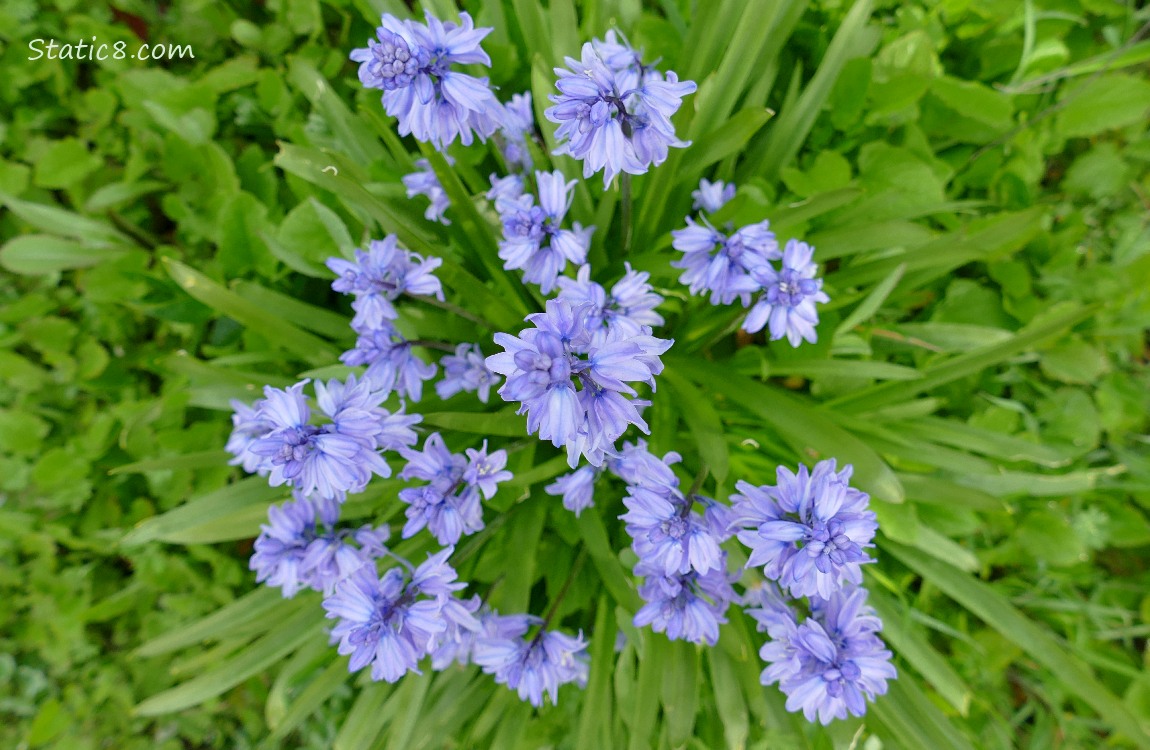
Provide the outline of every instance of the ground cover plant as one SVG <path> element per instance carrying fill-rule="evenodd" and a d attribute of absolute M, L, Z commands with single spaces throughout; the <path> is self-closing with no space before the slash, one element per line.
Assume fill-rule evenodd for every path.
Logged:
<path fill-rule="evenodd" d="M 1128 2 L 609 2 L 293 3 L 5 7 L 1 187 L 0 554 L 5 559 L 0 740 L 24 747 L 1142 747 L 1150 745 L 1150 690 L 1146 670 L 1150 266 L 1147 12 Z M 163 61 L 33 58 L 31 39 L 190 44 L 196 57 Z M 410 617 L 382 622 L 384 599 Z"/>

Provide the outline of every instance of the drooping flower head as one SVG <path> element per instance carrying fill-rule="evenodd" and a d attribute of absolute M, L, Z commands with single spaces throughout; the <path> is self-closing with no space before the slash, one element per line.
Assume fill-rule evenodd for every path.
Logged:
<path fill-rule="evenodd" d="M 425 257 L 400 247 L 396 235 L 388 235 L 382 240 L 373 240 L 369 243 L 367 251 L 356 249 L 354 262 L 341 258 L 328 258 L 327 265 L 338 277 L 331 285 L 335 291 L 356 296 L 352 306 L 356 313 L 351 326 L 358 332 L 380 328 L 388 321 L 395 319 L 399 316 L 392 303 L 403 294 L 434 296 L 440 300 L 444 299 L 441 282 L 433 273 L 443 262 L 437 257 Z"/>
<path fill-rule="evenodd" d="M 531 170 L 533 162 L 527 142 L 532 136 L 535 126 L 532 108 L 532 96 L 530 91 L 519 94 L 515 94 L 503 108 L 503 116 L 497 139 L 504 158 L 508 166 L 513 169 Z"/>
<path fill-rule="evenodd" d="M 771 262 L 781 257 L 774 233 L 769 230 L 769 222 L 765 221 L 743 227 L 728 236 L 705 221 L 698 223 L 687 217 L 687 228 L 672 231 L 672 246 L 685 254 L 670 265 L 684 270 L 678 281 L 688 286 L 692 294 L 711 291 L 710 304 L 730 304 L 736 299 L 740 299 L 744 306 L 749 306 L 752 294 L 763 287 L 757 275 L 771 269 Z"/>
<path fill-rule="evenodd" d="M 394 391 L 398 391 L 412 401 L 418 402 L 422 397 L 422 383 L 434 377 L 438 367 L 434 364 L 425 362 L 415 352 L 412 345 L 389 320 L 383 320 L 378 327 L 361 331 L 354 348 L 341 355 L 340 361 L 349 366 L 367 366 L 363 379 L 386 396 Z"/>
<path fill-rule="evenodd" d="M 567 154 L 584 162 L 585 179 L 603 169 L 605 187 L 618 173 L 641 174 L 666 160 L 669 147 L 684 147 L 690 144 L 677 138 L 670 118 L 681 106 L 682 98 L 696 90 L 696 83 L 689 81 L 680 82 L 674 72 L 662 73 L 652 67 L 644 66 L 635 52 L 617 40 L 614 32 L 608 32 L 606 40 L 594 40 L 583 45 L 580 59 L 565 58 L 566 68 L 556 68 L 558 94 L 548 97 L 555 104 L 544 112 L 547 119 L 559 125 L 555 137 L 563 142 L 554 153 Z"/>
<path fill-rule="evenodd" d="M 726 183 L 720 180 L 712 182 L 704 178 L 700 180 L 699 187 L 691 193 L 693 200 L 693 209 L 706 211 L 708 213 L 715 213 L 736 195 L 736 186 L 732 183 Z"/>
<path fill-rule="evenodd" d="M 608 453 L 614 453 L 614 443 L 631 423 L 648 431 L 633 399 L 637 392 L 626 383 L 640 381 L 654 385 L 654 376 L 663 370 L 659 357 L 673 343 L 644 333 L 633 337 L 614 333 L 597 340 L 586 327 L 586 315 L 563 300 L 549 300 L 545 312 L 527 316 L 532 325 L 517 337 L 504 333 L 495 334 L 495 342 L 507 351 L 488 357 L 487 366 L 508 379 L 498 392 L 505 401 L 521 401 L 519 413 L 528 413 L 527 431 L 568 449 L 568 461 L 573 469 L 582 453 L 592 465 L 600 466 Z"/>
<path fill-rule="evenodd" d="M 494 675 L 495 681 L 517 691 L 519 697 L 537 707 L 542 706 L 544 693 L 550 695 L 552 705 L 557 703 L 558 689 L 561 685 L 573 682 L 584 688 L 588 678 L 589 660 L 586 653 L 587 643 L 580 632 L 578 636 L 572 636 L 556 631 L 541 629 L 529 640 L 523 637 L 534 624 L 542 624 L 539 619 L 526 615 L 514 615 L 501 618 L 496 624 L 498 635 L 477 637 L 473 649 L 473 661 L 487 673 Z"/>
<path fill-rule="evenodd" d="M 459 24 L 441 21 L 427 13 L 425 24 L 384 14 L 375 40 L 368 40 L 368 47 L 353 50 L 349 57 L 359 64 L 359 78 L 364 86 L 383 90 L 383 105 L 388 114 L 398 119 L 400 135 L 412 134 L 417 140 L 429 142 L 442 152 L 458 137 L 464 145 L 471 145 L 476 134 L 483 141 L 500 125 L 502 109 L 486 81 L 452 69 L 453 65 L 479 64 L 490 66 L 490 59 L 480 46 L 481 41 L 493 28 L 475 28 L 471 16 L 462 12 Z"/>
<path fill-rule="evenodd" d="M 250 448 L 259 439 L 275 428 L 274 423 L 260 416 L 258 409 L 260 401 L 250 405 L 234 399 L 230 403 L 234 411 L 232 418 L 233 428 L 224 449 L 234 455 L 228 464 L 241 466 L 245 472 L 265 475 L 271 470 L 266 464 L 265 457 L 252 452 Z"/>
<path fill-rule="evenodd" d="M 554 288 L 557 278 L 569 262 L 580 264 L 585 261 L 594 227 L 583 228 L 577 221 L 570 230 L 562 228 L 562 223 L 570 207 L 575 181 L 566 181 L 560 171 L 550 173 L 536 172 L 539 197 L 536 205 L 534 196 L 525 193 L 513 198 L 500 198 L 495 202 L 503 225 L 503 238 L 499 243 L 499 257 L 505 261 L 504 267 L 509 270 L 523 269 L 525 281 L 538 284 L 542 293 L 547 294 Z"/>
<path fill-rule="evenodd" d="M 813 471 L 800 464 L 797 474 L 782 466 L 777 469 L 777 485 L 756 487 L 740 480 L 736 486 L 740 494 L 731 497 L 739 541 L 752 550 L 747 567 L 763 566 L 764 575 L 797 597 L 816 596 L 827 599 L 847 584 L 859 585 L 862 581 L 861 565 L 871 560 L 866 553 L 877 530 L 876 515 L 867 508 L 870 496 L 848 485 L 853 468 L 849 465 L 837 473 L 835 459 L 818 462 Z"/>
<path fill-rule="evenodd" d="M 727 621 L 725 614 L 729 604 L 737 598 L 731 584 L 731 577 L 726 568 L 726 553 L 722 553 L 718 566 L 703 574 L 692 568 L 684 573 L 668 574 L 658 566 L 641 561 L 635 568 L 635 574 L 645 577 L 638 591 L 645 603 L 632 620 L 637 627 L 650 625 L 655 632 L 664 633 L 671 640 L 683 640 L 714 646 L 719 638 L 719 626 Z"/>
<path fill-rule="evenodd" d="M 482 403 L 487 403 L 491 386 L 499 382 L 499 377 L 487 368 L 484 357 L 478 344 L 461 343 L 457 346 L 454 354 L 446 355 L 439 360 L 443 371 L 443 378 L 434 385 L 440 398 L 445 400 L 462 391 L 475 392 Z"/>
<path fill-rule="evenodd" d="M 567 301 L 575 308 L 581 307 L 585 310 L 587 328 L 595 333 L 615 331 L 623 335 L 635 335 L 663 323 L 663 317 L 654 311 L 663 301 L 663 297 L 653 291 L 648 281 L 649 273 L 632 270 L 630 263 L 625 263 L 626 272 L 622 278 L 613 285 L 609 294 L 600 284 L 591 280 L 591 267 L 585 264 L 581 267 L 575 280 L 565 277 L 558 278 L 560 290 L 559 298 Z"/>
<path fill-rule="evenodd" d="M 791 345 L 798 347 L 803 340 L 812 343 L 817 341 L 818 314 L 814 304 L 830 302 L 829 297 L 822 290 L 822 280 L 815 277 L 818 265 L 812 262 L 813 248 L 806 243 L 792 239 L 787 243 L 782 256 L 781 270 L 777 271 L 771 266 L 755 268 L 753 274 L 765 291 L 749 312 L 741 328 L 750 333 L 758 332 L 768 325 L 771 340 L 778 340 L 786 336 Z"/>
<path fill-rule="evenodd" d="M 430 163 L 427 159 L 419 159 L 414 163 L 418 171 L 401 177 L 408 198 L 413 198 L 418 195 L 424 195 L 431 201 L 424 214 L 426 219 L 449 226 L 451 222 L 444 216 L 446 209 L 450 207 L 450 201 Z M 448 164 L 453 164 L 455 160 L 448 156 L 447 160 Z"/>

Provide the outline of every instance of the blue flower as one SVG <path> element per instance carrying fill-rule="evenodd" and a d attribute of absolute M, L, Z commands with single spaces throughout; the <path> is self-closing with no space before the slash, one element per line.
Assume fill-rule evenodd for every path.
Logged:
<path fill-rule="evenodd" d="M 468 449 L 466 457 L 450 452 L 439 433 L 432 433 L 425 441 L 423 451 L 403 450 L 408 463 L 399 476 L 404 479 L 422 479 L 427 485 L 400 490 L 399 499 L 408 505 L 405 513 L 408 521 L 403 530 L 403 538 L 409 538 L 425 527 L 443 544 L 455 544 L 462 535 L 476 532 L 483 528 L 481 497 L 489 499 L 496 493 L 498 484 L 512 478 L 512 474 L 505 470 L 507 452 L 500 450 L 487 455 L 485 442 L 481 449 Z"/>
<path fill-rule="evenodd" d="M 447 548 L 431 557 L 408 575 L 401 568 L 391 568 L 380 577 L 372 565 L 364 565 L 338 584 L 334 593 L 323 601 L 328 618 L 338 619 L 330 634 L 338 641 L 338 653 L 351 656 L 348 670 L 355 672 L 371 664 L 371 679 L 394 682 L 411 670 L 418 673 L 417 663 L 437 646 L 437 641 L 449 628 L 447 611 L 457 626 L 478 628 L 464 607 L 451 606 L 452 594 L 465 585 L 454 582 L 456 572 L 445 562 L 453 548 Z"/>
<path fill-rule="evenodd" d="M 672 640 L 684 640 L 700 644 L 715 645 L 718 639 L 720 625 L 726 621 L 725 613 L 731 601 L 737 598 L 726 569 L 726 554 L 722 553 L 719 566 L 703 574 L 693 569 L 683 573 L 667 574 L 656 565 L 640 562 L 635 569 L 636 574 L 646 576 L 639 588 L 639 594 L 646 603 L 636 614 L 633 621 L 636 627 L 650 625 L 655 632 L 665 633 Z"/>
<path fill-rule="evenodd" d="M 576 308 L 581 307 L 585 310 L 587 328 L 593 331 L 615 332 L 625 336 L 639 335 L 654 326 L 663 324 L 663 318 L 653 310 L 663 302 L 663 297 L 653 291 L 648 281 L 650 273 L 634 271 L 629 263 L 625 263 L 626 273 L 612 288 L 609 295 L 602 286 L 590 279 L 591 267 L 585 263 L 580 269 L 575 280 L 563 276 L 557 280 L 561 290 L 558 296 Z"/>
<path fill-rule="evenodd" d="M 470 145 L 477 134 L 484 141 L 499 126 L 502 108 L 490 90 L 487 81 L 453 70 L 452 65 L 482 64 L 490 67 L 490 60 L 479 44 L 492 28 L 476 29 L 468 13 L 460 13 L 460 25 L 441 21 L 427 14 L 426 25 L 384 14 L 377 32 L 378 41 L 368 40 L 368 47 L 353 50 L 349 58 L 360 63 L 359 77 L 364 87 L 383 89 L 382 103 L 387 113 L 399 120 L 398 129 L 401 135 L 413 134 L 417 140 L 429 142 L 442 151 L 458 137 L 464 145 Z"/>
<path fill-rule="evenodd" d="M 503 239 L 499 243 L 499 256 L 508 270 L 523 269 L 525 281 L 539 284 L 542 292 L 547 295 L 555 286 L 557 277 L 565 268 L 568 261 L 579 264 L 585 261 L 594 227 L 584 228 L 576 222 L 573 230 L 562 229 L 561 225 L 570 205 L 575 181 L 566 181 L 560 171 L 550 173 L 536 172 L 540 205 L 535 205 L 534 197 L 528 194 L 521 195 L 513 199 L 500 199 L 496 201 L 503 227 Z"/>
<path fill-rule="evenodd" d="M 273 487 L 288 483 L 304 496 L 316 495 L 324 500 L 342 497 L 343 493 L 362 491 L 373 474 L 385 477 L 390 476 L 390 468 L 377 451 L 376 436 L 385 430 L 381 422 L 371 429 L 364 420 L 381 419 L 387 414 L 383 410 L 368 412 L 369 416 L 344 414 L 343 425 L 353 433 L 339 432 L 339 425 L 334 423 L 323 427 L 310 424 L 311 411 L 302 389 L 309 381 L 305 380 L 285 390 L 265 386 L 265 399 L 260 403 L 258 415 L 273 426 L 270 431 L 250 445 L 250 452 L 264 458 L 269 469 L 269 482 Z M 326 398 L 323 406 L 331 409 L 337 402 Z M 352 392 L 363 393 L 352 380 Z M 377 405 L 382 397 L 377 393 L 371 397 Z M 332 417 L 341 412 L 334 409 L 327 416 Z"/>
<path fill-rule="evenodd" d="M 556 481 L 545 487 L 545 493 L 554 496 L 561 496 L 564 508 L 575 513 L 576 517 L 585 509 L 593 506 L 594 485 L 602 470 L 588 465 L 579 468 L 572 472 L 559 477 Z"/>
<path fill-rule="evenodd" d="M 454 354 L 442 357 L 439 362 L 443 369 L 443 378 L 436 383 L 436 391 L 440 398 L 445 400 L 462 391 L 475 392 L 482 403 L 487 403 L 491 386 L 499 382 L 499 377 L 487 368 L 484 358 L 478 344 L 461 343 L 457 347 Z"/>
<path fill-rule="evenodd" d="M 846 583 L 858 585 L 862 580 L 861 565 L 871 560 L 863 550 L 869 547 L 877 529 L 875 513 L 866 509 L 870 496 L 848 485 L 853 468 L 849 465 L 838 473 L 834 458 L 817 463 L 812 473 L 802 464 L 796 474 L 781 465 L 777 471 L 777 485 L 756 487 L 740 480 L 736 486 L 741 495 L 731 496 L 739 541 L 752 550 L 747 567 L 762 566 L 766 577 L 777 582 L 795 597 L 816 596 L 828 599 Z"/>
<path fill-rule="evenodd" d="M 560 685 L 573 682 L 584 688 L 587 681 L 589 660 L 586 654 L 587 643 L 580 634 L 574 637 L 563 633 L 541 629 L 530 641 L 521 638 L 538 619 L 525 615 L 510 616 L 497 624 L 501 634 L 495 637 L 480 637 L 475 640 L 472 660 L 486 673 L 494 675 L 495 681 L 517 691 L 521 700 L 526 700 L 536 707 L 542 706 L 544 692 L 550 696 L 552 704 L 556 704 Z"/>
<path fill-rule="evenodd" d="M 719 545 L 729 536 L 729 532 L 712 528 L 692 507 L 693 503 L 676 489 L 653 488 L 649 486 L 628 486 L 629 494 L 622 499 L 628 511 L 619 517 L 625 521 L 628 534 L 632 537 L 634 550 L 640 559 L 640 564 L 669 576 L 686 573 L 692 569 L 702 574 L 722 568 L 724 557 Z"/>
<path fill-rule="evenodd" d="M 634 401 L 625 397 L 637 394 L 626 382 L 642 381 L 654 385 L 654 376 L 663 370 L 659 356 L 674 343 L 648 335 L 631 336 L 611 335 L 597 343 L 586 328 L 583 310 L 575 310 L 564 300 L 549 300 L 544 313 L 530 314 L 526 320 L 534 325 L 516 337 L 500 332 L 494 339 L 505 351 L 487 358 L 487 367 L 508 378 L 498 392 L 505 401 L 521 401 L 519 413 L 528 413 L 528 434 L 538 432 L 539 438 L 568 448 L 568 462 L 574 469 L 581 453 L 594 466 L 600 466 L 608 453 L 614 453 L 614 444 L 631 423 L 648 431 Z"/>
<path fill-rule="evenodd" d="M 530 91 L 520 94 L 515 94 L 504 107 L 501 127 L 498 131 L 500 148 L 508 167 L 528 170 L 532 168 L 533 162 L 528 145 L 528 140 L 534 133 L 534 117 L 532 109 L 532 96 Z"/>
<path fill-rule="evenodd" d="M 514 201 L 523 195 L 525 190 L 524 176 L 517 174 L 511 174 L 499 179 L 493 172 L 489 177 L 491 188 L 484 196 L 496 205 L 496 210 L 502 213 L 505 209 L 503 207 L 505 201 Z"/>
<path fill-rule="evenodd" d="M 443 263 L 440 258 L 432 257 L 426 258 L 401 248 L 395 235 L 387 235 L 383 240 L 370 242 L 367 251 L 356 249 L 354 262 L 339 258 L 330 258 L 326 265 L 340 277 L 331 285 L 334 290 L 346 294 L 353 294 L 356 298 L 352 305 L 356 313 L 351 326 L 359 332 L 381 328 L 388 321 L 396 319 L 398 315 L 392 303 L 402 294 L 435 296 L 440 300 L 444 299 L 441 283 L 433 271 Z"/>
<path fill-rule="evenodd" d="M 417 403 L 422 397 L 422 383 L 433 378 L 437 370 L 436 365 L 425 362 L 416 355 L 411 344 L 390 321 L 383 320 L 379 327 L 360 331 L 355 348 L 344 353 L 339 360 L 349 366 L 367 365 L 364 377 L 371 387 L 379 390 L 385 397 L 396 390 Z"/>
<path fill-rule="evenodd" d="M 708 213 L 715 213 L 736 195 L 736 186 L 732 183 L 728 184 L 721 181 L 710 182 L 704 178 L 700 180 L 699 187 L 690 194 L 694 200 L 692 208 L 696 210 L 702 210 Z"/>
<path fill-rule="evenodd" d="M 684 270 L 679 280 L 688 286 L 692 294 L 699 294 L 706 290 L 711 291 L 710 304 L 729 304 L 740 298 L 744 306 L 748 306 L 753 293 L 763 288 L 755 274 L 771 269 L 770 262 L 779 258 L 778 244 L 766 221 L 740 228 L 728 237 L 705 222 L 700 224 L 688 217 L 687 228 L 672 231 L 672 246 L 685 255 L 670 265 Z"/>
<path fill-rule="evenodd" d="M 642 65 L 634 51 L 617 41 L 610 32 L 606 41 L 597 40 L 583 44 L 580 60 L 565 58 L 566 68 L 554 68 L 560 94 L 548 97 L 555 104 L 544 112 L 547 119 L 559 125 L 555 137 L 563 142 L 554 153 L 566 154 L 583 161 L 585 179 L 603 169 L 605 188 L 618 173 L 643 174 L 653 165 L 658 167 L 667 157 L 669 147 L 684 147 L 691 144 L 678 139 L 669 118 L 679 109 L 683 97 L 697 90 L 694 81 L 680 82 L 674 72 L 663 74 L 653 68 Z"/>
<path fill-rule="evenodd" d="M 250 406 L 237 400 L 230 401 L 234 411 L 232 418 L 233 429 L 224 448 L 235 456 L 229 461 L 229 465 L 240 465 L 246 472 L 266 475 L 270 470 L 265 457 L 250 450 L 254 443 L 276 427 L 273 423 L 259 415 L 259 400 Z"/>
<path fill-rule="evenodd" d="M 639 439 L 633 443 L 627 441 L 617 456 L 609 459 L 606 464 L 609 470 L 628 485 L 649 487 L 665 494 L 676 491 L 679 486 L 679 480 L 670 467 L 683 459 L 677 452 L 667 452 L 661 460 L 649 451 L 645 440 Z"/>
<path fill-rule="evenodd" d="M 773 663 L 762 674 L 763 685 L 778 682 L 781 690 L 787 695 L 786 708 L 790 711 L 802 711 L 807 719 L 827 725 L 834 719 L 845 719 L 848 715 L 861 716 L 866 713 L 866 701 L 887 692 L 887 680 L 897 678 L 897 672 L 890 663 L 891 655 L 877 634 L 883 625 L 872 609 L 865 604 L 866 592 L 862 589 L 835 592 L 828 600 L 812 601 L 812 616 L 799 625 L 782 623 L 772 624 L 775 645 L 762 650 L 761 655 Z"/>
<path fill-rule="evenodd" d="M 387 551 L 384 545 L 388 537 L 388 528 L 384 526 L 375 529 L 365 526 L 355 530 L 334 530 L 334 519 L 325 519 L 325 528 L 321 531 L 317 523 L 317 506 L 306 499 L 298 499 L 280 506 L 272 505 L 268 510 L 269 524 L 261 525 L 261 532 L 256 540 L 249 567 L 257 573 L 257 581 L 281 588 L 284 598 L 292 598 L 300 589 L 307 588 L 330 593 L 338 582 L 369 561 L 383 556 Z"/>
<path fill-rule="evenodd" d="M 401 178 L 408 198 L 413 198 L 418 195 L 424 195 L 431 201 L 424 214 L 426 219 L 450 226 L 450 221 L 443 214 L 450 205 L 450 201 L 430 163 L 427 159 L 419 159 L 414 163 L 418 170 Z M 455 161 L 447 156 L 447 162 L 452 165 Z"/>
<path fill-rule="evenodd" d="M 777 272 L 770 266 L 754 269 L 755 278 L 765 290 L 748 314 L 741 328 L 750 333 L 755 333 L 769 323 L 770 338 L 777 341 L 785 335 L 792 346 L 798 347 L 803 340 L 813 343 L 817 341 L 816 327 L 819 318 L 814 303 L 828 303 L 830 298 L 821 290 L 823 280 L 815 278 L 818 265 L 810 261 L 814 250 L 806 243 L 792 239 L 788 241 L 782 256 L 782 269 Z"/>

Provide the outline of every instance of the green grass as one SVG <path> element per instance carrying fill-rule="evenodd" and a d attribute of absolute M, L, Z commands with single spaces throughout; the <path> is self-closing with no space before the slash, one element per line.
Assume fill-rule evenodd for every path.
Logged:
<path fill-rule="evenodd" d="M 462 2 L 494 34 L 485 43 L 502 96 L 529 88 L 544 107 L 554 62 L 612 26 L 699 86 L 675 122 L 695 143 L 633 183 L 637 201 L 630 261 L 666 293 L 666 330 L 676 341 L 650 415 L 654 448 L 683 452 L 688 474 L 709 466 L 705 490 L 724 499 L 738 479 L 768 483 L 776 465 L 833 456 L 852 463 L 882 522 L 876 563 L 866 571 L 901 677 L 865 717 L 821 730 L 785 712 L 779 691 L 759 685 L 754 623 L 734 610 L 716 649 L 697 649 L 630 626 L 638 601 L 610 487 L 577 522 L 541 490 L 566 464 L 533 438 L 509 443 L 516 487 L 487 508 L 488 530 L 460 547 L 459 570 L 499 607 L 546 611 L 583 549 L 587 559 L 556 615 L 564 628 L 592 633 L 590 685 L 537 713 L 472 668 L 373 685 L 322 644 L 318 595 L 284 601 L 256 585 L 246 563 L 267 505 L 282 495 L 225 465 L 230 401 L 313 374 L 339 375 L 335 357 L 349 345 L 347 304 L 331 291 L 323 260 L 392 231 L 411 249 L 443 256 L 448 298 L 487 322 L 477 324 L 435 309 L 409 315 L 414 335 L 463 342 L 514 328 L 538 301 L 492 258 L 493 215 L 474 197 L 493 162 L 484 148 L 451 150 L 460 168 L 436 164 L 454 202 L 451 228 L 428 223 L 398 185 L 420 148 L 397 137 L 374 92 L 360 90 L 346 51 L 366 40 L 381 9 L 404 14 L 402 3 L 295 0 L 266 3 L 87 6 L 10 3 L 0 10 L 0 238 L 0 632 L 0 746 L 37 748 L 460 747 L 1150 748 L 1150 681 L 1145 672 L 1150 556 L 1150 47 L 1142 40 L 1150 15 L 1132 3 L 1102 1 L 792 2 Z M 796 349 L 732 334 L 736 310 L 706 306 L 678 285 L 668 233 L 681 225 L 699 176 L 737 180 L 741 193 L 716 219 L 740 224 L 769 218 L 779 236 L 808 238 L 833 301 L 823 309 L 819 344 Z M 27 61 L 29 38 L 137 40 L 135 28 L 152 40 L 192 45 L 194 61 Z M 428 423 L 474 442 L 520 435 L 510 407 L 430 398 L 419 405 Z M 596 226 L 597 267 L 622 270 L 619 197 L 593 178 L 576 198 L 574 218 Z M 344 517 L 396 522 L 398 481 L 381 481 L 348 503 Z M 423 557 L 418 537 L 399 551 Z M 453 2 L 424 3 L 446 16 Z"/>

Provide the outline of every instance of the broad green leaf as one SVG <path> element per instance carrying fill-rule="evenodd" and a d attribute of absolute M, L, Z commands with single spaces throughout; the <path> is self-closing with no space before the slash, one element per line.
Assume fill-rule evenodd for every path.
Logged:
<path fill-rule="evenodd" d="M 517 554 L 523 550 L 538 550 L 546 515 L 548 498 L 535 496 L 516 506 L 507 525 L 506 542 L 509 555 L 517 555 L 516 564 L 506 567 L 503 580 L 494 594 L 499 598 L 499 611 L 514 612 L 527 611 L 532 587 L 538 575 L 536 568 L 536 556 Z"/>
<path fill-rule="evenodd" d="M 698 696 L 701 685 L 698 668 L 699 650 L 696 645 L 682 640 L 666 641 L 663 634 L 652 634 L 648 636 L 660 642 L 662 655 L 662 688 L 660 696 L 667 733 L 671 746 L 680 746 L 692 736 L 698 705 Z"/>
<path fill-rule="evenodd" d="M 729 452 L 723 425 L 719 415 L 706 397 L 686 379 L 673 369 L 669 368 L 663 372 L 661 377 L 671 388 L 676 404 L 682 415 L 691 436 L 698 448 L 700 456 L 719 485 L 723 485 L 726 481 L 729 469 Z"/>
<path fill-rule="evenodd" d="M 304 361 L 314 365 L 330 364 L 338 358 L 338 351 L 327 342 L 303 330 L 294 324 L 273 314 L 259 304 L 246 299 L 190 267 L 170 258 L 163 258 L 165 268 L 174 281 L 190 295 L 202 303 L 222 314 L 232 318 L 253 331 L 265 337 L 271 345 L 294 354 Z"/>
<path fill-rule="evenodd" d="M 852 330 L 875 315 L 902 278 L 906 268 L 906 264 L 900 264 L 885 278 L 875 286 L 867 296 L 838 326 L 833 335 L 836 338 Z"/>
<path fill-rule="evenodd" d="M 635 687 L 636 697 L 634 709 L 623 716 L 630 729 L 629 750 L 646 750 L 656 745 L 653 735 L 656 730 L 656 719 L 659 707 L 663 674 L 668 665 L 666 658 L 668 649 L 668 642 L 664 636 L 647 631 L 643 635 L 643 643 Z"/>
<path fill-rule="evenodd" d="M 526 433 L 525 416 L 517 415 L 511 408 L 496 412 L 482 412 L 478 413 L 458 412 L 430 412 L 423 415 L 423 424 L 449 431 L 488 436 L 499 436 L 520 438 Z"/>
<path fill-rule="evenodd" d="M 122 257 L 129 249 L 122 247 L 92 247 L 70 240 L 50 235 L 33 234 L 16 237 L 0 247 L 0 265 L 14 273 L 26 275 L 45 275 L 67 270 L 90 267 Z"/>
<path fill-rule="evenodd" d="M 379 682 L 368 682 L 361 690 L 354 704 L 341 725 L 333 745 L 333 750 L 365 750 L 371 747 L 383 730 L 387 717 L 383 710 L 385 704 L 395 689 L 392 684 Z"/>
<path fill-rule="evenodd" d="M 109 475 L 146 472 L 218 467 L 227 463 L 233 457 L 227 451 L 213 449 L 167 457 L 150 459 L 117 466 L 108 471 Z"/>
<path fill-rule="evenodd" d="M 742 150 L 748 142 L 773 115 L 773 111 L 766 109 L 744 109 L 733 116 L 717 128 L 706 135 L 684 153 L 677 175 L 680 184 L 697 181 L 699 175 L 709 166 Z"/>
<path fill-rule="evenodd" d="M 303 723 L 336 693 L 348 680 L 350 676 L 346 665 L 342 659 L 334 659 L 317 675 L 309 683 L 287 707 L 283 718 L 275 727 L 273 732 L 260 747 L 267 750 L 279 746 L 280 742 Z"/>
<path fill-rule="evenodd" d="M 605 595 L 598 597 L 594 627 L 592 631 L 590 674 L 578 723 L 576 747 L 609 747 L 611 743 L 611 734 L 613 707 L 612 672 L 615 666 L 615 641 L 610 635 L 616 631 L 611 600 Z"/>
<path fill-rule="evenodd" d="M 91 218 L 51 205 L 24 201 L 8 196 L 0 195 L 0 203 L 9 209 L 22 220 L 42 231 L 55 235 L 74 239 L 91 248 L 110 248 L 114 249 L 135 244 L 128 236 L 106 222 Z"/>
<path fill-rule="evenodd" d="M 128 547 L 158 540 L 167 540 L 184 532 L 191 527 L 226 516 L 243 507 L 266 507 L 269 502 L 285 494 L 283 489 L 269 486 L 265 477 L 253 476 L 200 496 L 190 499 L 182 505 L 161 515 L 145 519 L 138 524 L 123 537 L 120 543 Z"/>
<path fill-rule="evenodd" d="M 1074 650 L 1066 646 L 1016 608 L 993 587 L 924 554 L 893 542 L 883 542 L 882 548 L 1023 650 L 1040 665 L 1051 672 L 1062 684 L 1063 688 L 1089 705 L 1111 726 L 1139 747 L 1150 748 L 1150 736 L 1119 699 L 1098 680 L 1087 666 L 1074 656 Z"/>
<path fill-rule="evenodd" d="M 1073 84 L 1063 90 L 1060 99 L 1061 108 L 1057 116 L 1057 127 L 1062 134 L 1068 137 L 1084 137 L 1144 121 L 1150 106 L 1150 83 L 1143 78 L 1123 73 L 1113 73 Z"/>
<path fill-rule="evenodd" d="M 596 507 L 591 507 L 581 512 L 576 520 L 577 525 L 587 550 L 603 584 L 614 600 L 632 614 L 639 609 L 639 599 L 629 575 L 624 569 L 611 545 L 602 519 Z"/>
<path fill-rule="evenodd" d="M 283 613 L 293 610 L 293 603 L 283 598 L 281 592 L 269 586 L 260 586 L 204 618 L 166 633 L 142 644 L 133 651 L 133 655 L 143 658 L 155 656 L 231 635 L 238 628 L 260 620 L 269 624 L 283 620 Z"/>
<path fill-rule="evenodd" d="M 274 629 L 227 661 L 189 681 L 144 700 L 132 710 L 136 716 L 154 716 L 179 711 L 202 703 L 219 695 L 249 678 L 262 672 L 310 640 L 324 637 L 320 618 L 312 608 L 305 608 L 278 624 Z"/>
<path fill-rule="evenodd" d="M 234 284 L 234 291 L 241 297 L 257 305 L 268 313 L 285 320 L 296 322 L 300 328 L 337 340 L 355 338 L 350 318 L 341 314 L 297 299 L 249 281 L 239 281 Z"/>

